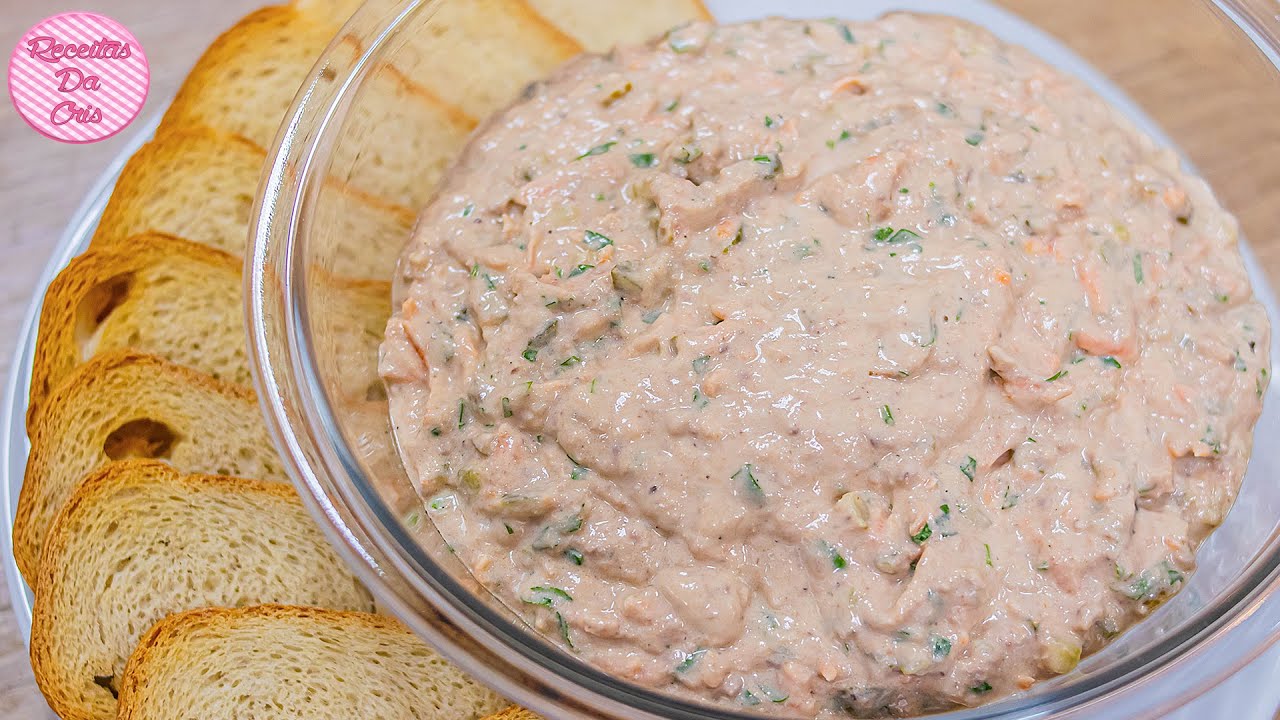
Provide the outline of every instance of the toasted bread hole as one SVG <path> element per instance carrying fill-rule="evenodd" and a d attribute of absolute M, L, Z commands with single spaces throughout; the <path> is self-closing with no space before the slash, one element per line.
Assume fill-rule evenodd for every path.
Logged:
<path fill-rule="evenodd" d="M 149 419 L 143 418 L 124 423 L 109 434 L 103 445 L 104 452 L 112 460 L 119 460 L 129 458 L 144 458 L 157 459 L 170 457 L 174 445 L 180 438 L 172 429 L 163 423 Z"/>
<path fill-rule="evenodd" d="M 95 285 L 86 292 L 76 309 L 74 338 L 82 363 L 94 355 L 102 326 L 114 310 L 118 308 L 127 298 L 134 279 L 133 273 L 123 273 Z"/>
<path fill-rule="evenodd" d="M 115 677 L 113 673 L 110 675 L 94 675 L 93 680 L 94 684 L 111 693 L 112 697 L 118 699 L 118 692 L 115 686 Z"/>

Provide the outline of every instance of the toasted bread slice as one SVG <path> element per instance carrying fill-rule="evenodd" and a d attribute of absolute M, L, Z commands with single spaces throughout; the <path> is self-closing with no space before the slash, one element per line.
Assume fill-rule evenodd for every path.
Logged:
<path fill-rule="evenodd" d="M 139 149 L 123 168 L 91 242 L 96 247 L 118 243 L 140 233 L 154 231 L 183 237 L 238 256 L 243 254 L 258 180 L 266 155 L 258 146 L 240 137 L 206 128 L 186 128 L 179 132 L 163 133 Z"/>
<path fill-rule="evenodd" d="M 146 634 L 129 660 L 120 686 L 120 720 L 219 720 L 237 718 L 260 720 L 350 720 L 357 717 L 384 720 L 463 720 L 479 718 L 509 704 L 455 669 L 395 620 L 384 616 L 269 605 L 239 609 L 194 610 L 162 620 Z"/>
<path fill-rule="evenodd" d="M 136 459 L 112 463 L 85 479 L 55 519 L 44 548 L 37 579 L 31 641 L 32 664 L 38 684 L 53 709 L 64 720 L 109 720 L 116 716 L 116 680 L 141 635 L 157 621 L 174 612 L 207 607 L 237 607 L 271 602 L 369 612 L 375 608 L 371 597 L 328 544 L 289 485 L 212 475 L 184 475 L 164 462 Z"/>
<path fill-rule="evenodd" d="M 299 11 L 307 14 L 314 19 L 338 26 L 343 24 L 357 11 L 365 0 L 292 0 L 289 5 Z"/>
<path fill-rule="evenodd" d="M 263 149 L 271 147 L 278 129 L 297 91 L 337 30 L 337 23 L 287 6 L 271 6 L 251 13 L 218 38 L 204 53 L 183 84 L 161 124 L 161 131 L 205 125 L 243 136 Z M 429 199 L 447 162 L 453 158 L 476 121 L 390 68 L 375 69 L 356 100 L 349 124 L 342 129 L 346 136 L 328 171 L 331 176 L 387 201 L 417 207 Z M 346 38 L 335 44 L 334 65 L 351 65 L 357 54 L 356 42 Z M 396 126 L 397 132 L 371 132 L 369 128 Z M 318 82 L 333 82 L 323 76 Z"/>
<path fill-rule="evenodd" d="M 245 252 L 253 203 L 267 154 L 257 145 L 236 135 L 203 127 L 185 127 L 161 133 L 137 152 L 124 167 L 90 244 L 96 248 L 128 243 L 135 235 L 149 231 L 175 235 L 241 257 Z M 387 277 L 384 266 L 371 264 L 370 256 L 392 255 L 406 242 L 415 214 L 407 208 L 356 191 L 334 180 L 321 190 L 329 206 L 341 211 L 325 213 L 324 221 L 335 237 L 345 238 L 332 265 L 335 272 L 354 277 Z"/>
<path fill-rule="evenodd" d="M 700 0 L 650 0 L 640 3 L 629 0 L 593 0 L 587 3 L 580 0 L 528 0 L 534 9 L 573 38 L 588 51 L 605 52 L 620 44 L 631 44 L 646 41 L 678 25 L 696 20 L 713 20 L 712 16 Z"/>
<path fill-rule="evenodd" d="M 49 395 L 79 365 L 98 353 L 127 348 L 149 353 L 201 370 L 220 380 L 246 385 L 251 382 L 246 358 L 241 305 L 241 260 L 206 246 L 158 234 L 144 234 L 118 245 L 89 251 L 73 259 L 50 284 L 42 306 L 28 406 L 28 427 Z"/>
<path fill-rule="evenodd" d="M 542 718 L 534 713 L 518 706 L 511 706 L 500 711 L 485 718 L 484 720 L 542 720 Z"/>
<path fill-rule="evenodd" d="M 442 2 L 419 26 L 420 36 L 402 47 L 390 61 L 401 71 L 417 79 L 436 95 L 474 118 L 482 119 L 514 101 L 525 87 L 549 74 L 553 69 L 581 52 L 581 46 L 522 0 L 468 0 L 464 2 Z"/>
<path fill-rule="evenodd" d="M 13 546 L 19 568 L 29 583 L 34 581 L 48 526 L 85 475 L 114 460 L 136 457 L 164 459 L 184 471 L 288 481 L 267 434 L 252 390 L 219 381 L 193 370 L 129 350 L 98 356 L 73 372 L 51 396 L 35 420 L 31 434 L 31 448 L 15 520 Z"/>
<path fill-rule="evenodd" d="M 31 431 L 47 397 L 74 369 L 95 355 L 125 349 L 148 353 L 200 371 L 220 380 L 248 386 L 251 381 L 245 347 L 240 260 L 218 250 L 164 235 L 150 234 L 133 237 L 128 243 L 92 250 L 72 260 L 50 285 L 43 303 L 29 395 L 28 427 Z M 333 348 L 344 357 L 341 392 L 364 398 L 377 376 L 374 362 L 389 309 L 390 289 L 388 282 L 338 278 L 316 270 L 312 291 L 327 311 L 315 315 L 326 330 L 324 351 Z"/>

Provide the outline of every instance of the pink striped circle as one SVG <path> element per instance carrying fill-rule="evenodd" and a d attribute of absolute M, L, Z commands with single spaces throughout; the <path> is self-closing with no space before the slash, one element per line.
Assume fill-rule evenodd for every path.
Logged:
<path fill-rule="evenodd" d="M 10 96 L 17 111 L 34 130 L 52 139 L 69 143 L 92 143 L 111 137 L 127 126 L 139 113 L 147 97 L 150 81 L 149 65 L 139 42 L 122 24 L 100 14 L 85 12 L 69 12 L 52 16 L 36 24 L 23 35 L 11 55 L 8 72 L 8 85 Z"/>

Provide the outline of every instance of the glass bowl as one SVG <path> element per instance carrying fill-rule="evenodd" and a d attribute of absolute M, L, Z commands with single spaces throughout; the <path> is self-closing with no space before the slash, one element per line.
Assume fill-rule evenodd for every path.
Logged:
<path fill-rule="evenodd" d="M 608 676 L 551 645 L 474 582 L 434 529 L 396 454 L 376 364 L 397 253 L 409 234 L 407 213 L 403 237 L 361 237 L 335 231 L 360 194 L 337 191 L 344 184 L 369 188 L 383 172 L 436 173 L 466 134 L 420 110 L 421 79 L 438 94 L 457 91 L 461 103 L 512 99 L 526 80 L 507 76 L 508 87 L 471 84 L 476 63 L 515 52 L 493 38 L 458 35 L 474 7 L 470 0 L 371 0 L 356 13 L 311 72 L 282 128 L 260 194 L 246 274 L 247 315 L 257 388 L 274 438 L 303 498 L 329 538 L 388 609 L 454 662 L 508 698 L 556 718 L 712 718 L 759 717 L 677 700 Z M 1280 23 L 1269 0 L 1181 0 L 1061 3 L 1056 0 L 855 2 L 796 0 L 780 3 L 712 0 L 707 6 L 723 22 L 768 15 L 873 17 L 891 8 L 936 11 L 968 17 L 1084 79 L 1157 138 L 1176 148 L 1211 181 L 1222 202 L 1240 218 L 1245 236 L 1269 240 L 1280 223 L 1280 202 L 1265 195 L 1280 157 L 1277 51 Z M 1280 450 L 1268 443 L 1280 424 L 1280 406 L 1269 396 L 1257 430 L 1255 453 L 1235 507 L 1199 552 L 1199 568 L 1185 590 L 1070 673 L 989 705 L 946 713 L 947 718 L 1027 718 L 1096 716 L 1155 717 L 1205 691 L 1263 652 L 1280 633 L 1280 602 L 1268 601 L 1280 585 L 1280 486 L 1270 481 L 1280 469 Z M 1256 259 L 1245 249 L 1256 292 L 1276 318 L 1273 298 Z M 395 200 L 418 205 L 425 201 L 426 181 Z M 527 19 L 505 16 L 483 21 L 516 26 Z M 1280 243 L 1267 243 L 1273 259 L 1280 262 Z"/>

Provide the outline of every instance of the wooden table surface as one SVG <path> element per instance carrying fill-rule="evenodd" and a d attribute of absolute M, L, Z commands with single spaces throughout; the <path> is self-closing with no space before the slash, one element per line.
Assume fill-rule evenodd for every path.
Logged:
<path fill-rule="evenodd" d="M 1084 0 L 1067 4 L 1056 0 L 1007 0 L 1005 4 L 1072 39 L 1075 49 L 1113 77 L 1163 125 L 1224 196 L 1245 199 L 1231 202 L 1270 278 L 1280 277 L 1280 198 L 1280 90 L 1273 79 L 1270 92 L 1257 93 L 1246 84 L 1261 60 L 1231 54 L 1237 40 L 1219 28 L 1198 0 Z M 12 346 L 37 278 L 65 224 L 107 162 L 118 153 L 126 134 L 89 146 L 64 145 L 38 136 L 27 128 L 7 100 L 0 101 L 0 251 L 5 257 L 0 274 L 0 376 L 7 374 Z M 152 88 L 143 117 L 161 111 L 192 63 L 215 36 L 262 0 L 175 1 L 133 0 L 91 0 L 51 4 L 0 0 L 0 50 L 6 55 L 26 28 L 54 10 L 79 9 L 102 12 L 122 22 L 138 37 L 151 62 Z M 0 577 L 0 720 L 47 718 L 48 711 L 34 684 L 22 642 Z M 1202 132 L 1207 128 L 1226 129 L 1234 140 L 1253 148 L 1248 157 L 1219 153 L 1220 134 Z"/>

